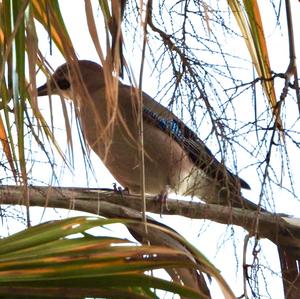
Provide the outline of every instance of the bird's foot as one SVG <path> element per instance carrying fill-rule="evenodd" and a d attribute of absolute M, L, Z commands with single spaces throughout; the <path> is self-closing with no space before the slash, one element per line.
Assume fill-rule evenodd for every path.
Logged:
<path fill-rule="evenodd" d="M 157 195 L 153 198 L 156 200 L 160 203 L 160 215 L 161 217 L 164 209 L 165 208 L 168 212 L 169 210 L 169 208 L 167 204 L 168 195 L 169 195 L 170 188 L 167 184 L 164 189 Z"/>
<path fill-rule="evenodd" d="M 114 192 L 119 193 L 122 195 L 125 194 L 129 194 L 129 190 L 126 186 L 124 189 L 121 187 L 116 185 L 118 184 L 114 183 L 113 184 L 113 188 Z"/>

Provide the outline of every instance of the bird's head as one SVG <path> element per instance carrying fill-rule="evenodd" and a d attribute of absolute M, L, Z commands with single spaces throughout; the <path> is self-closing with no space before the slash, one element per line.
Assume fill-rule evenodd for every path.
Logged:
<path fill-rule="evenodd" d="M 73 92 L 77 86 L 78 90 L 82 90 L 83 83 L 88 90 L 92 90 L 104 86 L 104 79 L 103 70 L 101 66 L 94 62 L 86 60 L 79 60 L 77 65 L 75 62 L 71 64 L 66 63 L 58 67 L 49 79 L 48 82 L 38 88 L 37 92 L 38 96 L 51 95 L 61 95 L 67 98 L 73 98 Z"/>

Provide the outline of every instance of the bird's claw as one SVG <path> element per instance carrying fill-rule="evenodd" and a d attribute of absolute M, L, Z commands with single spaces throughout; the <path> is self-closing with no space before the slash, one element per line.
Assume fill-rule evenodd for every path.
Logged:
<path fill-rule="evenodd" d="M 123 188 L 121 186 L 117 186 L 117 184 L 115 183 L 113 183 L 113 188 L 114 192 L 119 193 L 123 196 L 123 194 L 129 194 L 129 189 L 127 187 Z"/>

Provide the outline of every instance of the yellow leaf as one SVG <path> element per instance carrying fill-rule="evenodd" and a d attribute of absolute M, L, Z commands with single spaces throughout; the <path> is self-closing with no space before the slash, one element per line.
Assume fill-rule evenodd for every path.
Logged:
<path fill-rule="evenodd" d="M 273 112 L 273 114 L 276 120 L 276 125 L 279 130 L 282 130 L 282 123 L 279 115 L 278 114 L 276 95 L 273 82 L 271 79 L 272 76 L 269 58 L 267 46 L 264 34 L 264 28 L 263 26 L 259 7 L 256 0 L 244 0 L 244 6 L 242 6 L 241 2 L 237 0 L 228 0 L 228 4 L 232 11 L 235 17 L 244 39 L 253 63 L 259 77 L 264 79 L 262 83 L 263 88 Z"/>
<path fill-rule="evenodd" d="M 14 176 L 15 180 L 17 180 L 17 172 L 14 166 L 13 159 L 11 151 L 9 142 L 7 136 L 5 128 L 0 114 L 0 137 L 3 148 L 3 150 L 5 154 L 10 166 Z"/>

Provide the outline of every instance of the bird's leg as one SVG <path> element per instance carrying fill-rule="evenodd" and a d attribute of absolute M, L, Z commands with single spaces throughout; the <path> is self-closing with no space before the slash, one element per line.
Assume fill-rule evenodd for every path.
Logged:
<path fill-rule="evenodd" d="M 169 211 L 168 204 L 167 206 L 167 201 L 170 189 L 170 186 L 168 185 L 166 185 L 164 189 L 157 195 L 154 198 L 154 199 L 159 201 L 160 203 L 160 216 L 162 216 L 162 214 L 164 207 L 165 207 L 167 211 Z"/>

